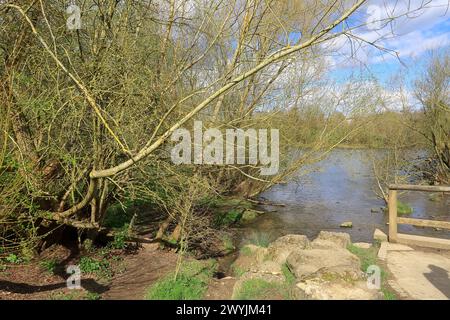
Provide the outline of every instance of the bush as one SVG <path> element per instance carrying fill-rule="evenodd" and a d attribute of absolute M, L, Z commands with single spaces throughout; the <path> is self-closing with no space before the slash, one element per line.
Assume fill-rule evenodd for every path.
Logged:
<path fill-rule="evenodd" d="M 114 240 L 110 243 L 111 247 L 115 249 L 124 249 L 126 246 L 126 239 L 129 234 L 129 224 L 124 224 L 122 228 L 114 234 Z"/>
<path fill-rule="evenodd" d="M 117 203 L 118 204 L 111 205 L 107 210 L 105 218 L 103 225 L 108 228 L 122 228 L 125 224 L 129 224 L 132 218 L 133 214 L 129 210 L 125 210 L 121 205 Z"/>

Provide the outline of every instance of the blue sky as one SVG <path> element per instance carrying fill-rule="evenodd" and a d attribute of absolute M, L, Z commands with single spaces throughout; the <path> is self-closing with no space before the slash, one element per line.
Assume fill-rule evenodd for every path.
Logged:
<path fill-rule="evenodd" d="M 365 25 L 351 32 L 358 37 L 373 42 L 378 45 L 389 50 L 394 50 L 399 56 L 403 64 L 394 55 L 386 53 L 363 42 L 355 39 L 351 41 L 346 37 L 340 37 L 328 44 L 327 49 L 331 51 L 330 60 L 332 67 L 331 77 L 339 82 L 345 82 L 351 74 L 355 75 L 374 76 L 381 84 L 389 85 L 394 77 L 399 75 L 405 79 L 410 85 L 422 70 L 424 58 L 432 51 L 450 50 L 450 0 L 369 0 L 347 24 L 351 26 Z M 357 51 L 352 51 L 352 46 L 350 42 L 356 47 Z"/>

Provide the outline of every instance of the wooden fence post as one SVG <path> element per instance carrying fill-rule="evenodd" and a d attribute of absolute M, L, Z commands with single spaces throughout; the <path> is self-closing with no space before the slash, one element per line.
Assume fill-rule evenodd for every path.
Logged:
<path fill-rule="evenodd" d="M 389 224 L 389 242 L 397 242 L 397 191 L 395 190 L 389 190 L 388 197 L 388 202 Z"/>

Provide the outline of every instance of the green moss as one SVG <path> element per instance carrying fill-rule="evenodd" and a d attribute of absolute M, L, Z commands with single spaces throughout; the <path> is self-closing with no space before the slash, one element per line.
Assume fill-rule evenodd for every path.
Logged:
<path fill-rule="evenodd" d="M 327 273 L 323 273 L 320 275 L 323 280 L 331 282 L 342 280 L 348 283 L 353 284 L 355 283 L 355 281 L 351 275 L 347 273 L 343 274 L 339 274 L 330 272 L 325 272 Z"/>
<path fill-rule="evenodd" d="M 225 250 L 225 253 L 229 253 L 233 252 L 236 248 L 234 245 L 233 241 L 229 236 L 225 235 L 222 240 L 223 242 L 223 246 Z"/>
<path fill-rule="evenodd" d="M 241 222 L 246 223 L 248 223 L 254 220 L 258 217 L 258 212 L 257 212 L 253 210 L 245 210 L 243 214 L 242 215 Z"/>
<path fill-rule="evenodd" d="M 206 261 L 192 261 L 186 262 L 182 265 L 176 278 L 173 272 L 159 280 L 150 288 L 148 290 L 145 298 L 149 300 L 195 300 L 202 299 L 207 289 L 209 281 L 217 268 L 216 262 L 212 260 Z"/>

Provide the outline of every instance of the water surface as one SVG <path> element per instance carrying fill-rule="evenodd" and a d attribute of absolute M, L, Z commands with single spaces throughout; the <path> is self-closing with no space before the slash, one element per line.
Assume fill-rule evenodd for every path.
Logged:
<path fill-rule="evenodd" d="M 380 208 L 385 206 L 384 202 L 375 195 L 376 186 L 368 150 L 335 149 L 328 158 L 317 164 L 318 169 L 289 183 L 275 186 L 263 193 L 261 197 L 273 202 L 284 203 L 286 207 L 273 207 L 265 206 L 264 209 L 277 211 L 264 214 L 249 226 L 247 231 L 256 231 L 270 234 L 273 238 L 290 233 L 307 235 L 310 239 L 315 237 L 321 230 L 349 232 L 353 242 L 363 241 L 372 243 L 373 233 L 376 227 L 388 233 L 388 216 Z M 408 217 L 450 221 L 450 197 L 446 196 L 442 201 L 430 201 L 430 193 L 418 192 L 407 192 L 399 195 L 400 200 L 409 204 L 415 211 Z M 449 231 L 403 225 L 399 225 L 399 232 L 413 234 L 446 238 L 450 238 Z M 340 223 L 350 220 L 353 224 L 353 228 L 340 228 Z M 379 209 L 374 214 L 370 209 Z"/>

